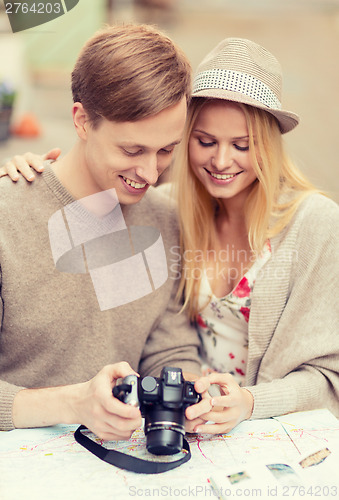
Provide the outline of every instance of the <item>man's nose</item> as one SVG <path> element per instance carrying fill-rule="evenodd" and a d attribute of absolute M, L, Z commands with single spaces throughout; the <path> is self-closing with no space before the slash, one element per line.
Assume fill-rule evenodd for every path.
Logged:
<path fill-rule="evenodd" d="M 156 154 L 152 154 L 146 155 L 141 159 L 141 162 L 136 169 L 136 174 L 142 179 L 150 185 L 154 185 L 157 181 L 159 176 L 158 165 L 158 159 Z"/>

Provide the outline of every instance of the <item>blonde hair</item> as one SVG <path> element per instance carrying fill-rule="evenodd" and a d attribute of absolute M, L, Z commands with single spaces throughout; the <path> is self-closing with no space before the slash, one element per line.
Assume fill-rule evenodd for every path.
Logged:
<path fill-rule="evenodd" d="M 246 118 L 249 135 L 249 149 L 254 170 L 257 176 L 245 205 L 245 213 L 249 244 L 253 253 L 261 252 L 267 239 L 279 234 L 289 223 L 301 202 L 311 193 L 318 190 L 308 181 L 287 156 L 284 150 L 281 132 L 276 118 L 263 110 L 243 104 L 239 104 Z M 183 140 L 176 157 L 172 172 L 173 185 L 178 206 L 180 229 L 181 257 L 189 250 L 195 256 L 197 252 L 206 256 L 208 250 L 215 248 L 216 238 L 215 216 L 217 208 L 221 204 L 220 200 L 213 198 L 194 174 L 189 162 L 188 151 L 189 138 L 200 110 L 212 98 L 193 98 L 190 105 Z M 188 308 L 191 319 L 195 319 L 198 312 L 198 296 L 202 263 L 192 259 L 186 261 L 182 258 L 182 270 L 178 296 L 184 295 L 184 308 Z M 286 194 L 286 201 L 282 203 L 281 194 Z"/>
<path fill-rule="evenodd" d="M 136 121 L 156 114 L 168 107 L 179 102 L 184 96 L 189 103 L 191 92 L 191 66 L 184 52 L 168 37 L 153 26 L 141 24 L 114 25 L 99 31 L 83 46 L 72 73 L 72 87 L 73 101 L 82 103 L 88 115 L 94 129 L 102 118 L 117 122 L 130 121 Z"/>

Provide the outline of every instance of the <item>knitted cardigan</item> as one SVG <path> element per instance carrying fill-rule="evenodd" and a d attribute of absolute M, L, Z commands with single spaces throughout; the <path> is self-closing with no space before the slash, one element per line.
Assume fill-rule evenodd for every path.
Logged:
<path fill-rule="evenodd" d="M 272 256 L 262 270 L 254 285 L 249 323 L 248 367 L 245 385 L 254 395 L 254 407 L 252 418 L 265 418 L 290 412 L 323 407 L 327 407 L 339 418 L 339 314 L 338 299 L 339 267 L 338 263 L 339 249 L 339 208 L 336 203 L 319 194 L 312 194 L 304 200 L 290 224 L 277 236 L 271 240 Z"/>

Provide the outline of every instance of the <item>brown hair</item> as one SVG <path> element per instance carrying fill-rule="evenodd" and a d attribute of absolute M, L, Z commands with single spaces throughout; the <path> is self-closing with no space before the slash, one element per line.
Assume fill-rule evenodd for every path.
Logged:
<path fill-rule="evenodd" d="M 191 91 L 191 67 L 187 58 L 181 49 L 175 45 L 172 40 L 152 26 L 147 25 L 129 24 L 108 27 L 97 32 L 84 46 L 79 56 L 72 73 L 72 85 L 73 101 L 82 103 L 94 128 L 102 118 L 117 122 L 128 121 L 136 121 L 158 113 L 164 109 L 180 101 L 185 96 L 189 102 Z"/>

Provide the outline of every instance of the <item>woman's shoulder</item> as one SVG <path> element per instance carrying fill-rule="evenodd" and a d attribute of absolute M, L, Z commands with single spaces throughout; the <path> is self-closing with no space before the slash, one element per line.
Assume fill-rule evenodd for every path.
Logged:
<path fill-rule="evenodd" d="M 296 213 L 296 217 L 304 225 L 314 227 L 312 228 L 321 230 L 323 224 L 326 228 L 332 224 L 337 225 L 339 222 L 339 206 L 335 201 L 320 193 L 312 193 L 305 198 L 300 205 Z"/>
<path fill-rule="evenodd" d="M 275 236 L 271 239 L 271 243 L 274 248 L 289 246 L 291 247 L 300 246 L 309 248 L 322 245 L 326 241 L 331 241 L 331 246 L 336 245 L 339 239 L 339 207 L 337 203 L 323 194 L 317 192 L 313 192 L 306 195 L 299 204 L 292 218 L 286 226 Z M 285 195 L 280 201 L 288 204 L 291 200 L 291 192 L 288 198 Z"/>
<path fill-rule="evenodd" d="M 335 213 L 339 213 L 339 206 L 334 200 L 327 196 L 319 192 L 314 192 L 316 193 L 311 193 L 307 196 L 303 202 L 303 205 L 309 209 L 318 210 L 319 208 L 325 210 L 331 210 Z"/>
<path fill-rule="evenodd" d="M 307 196 L 299 206 L 292 223 L 294 227 L 297 239 L 296 244 L 304 249 L 305 252 L 312 252 L 323 251 L 325 247 L 330 251 L 334 252 L 338 251 L 339 241 L 339 207 L 337 203 L 331 199 L 319 193 L 315 193 Z"/>

